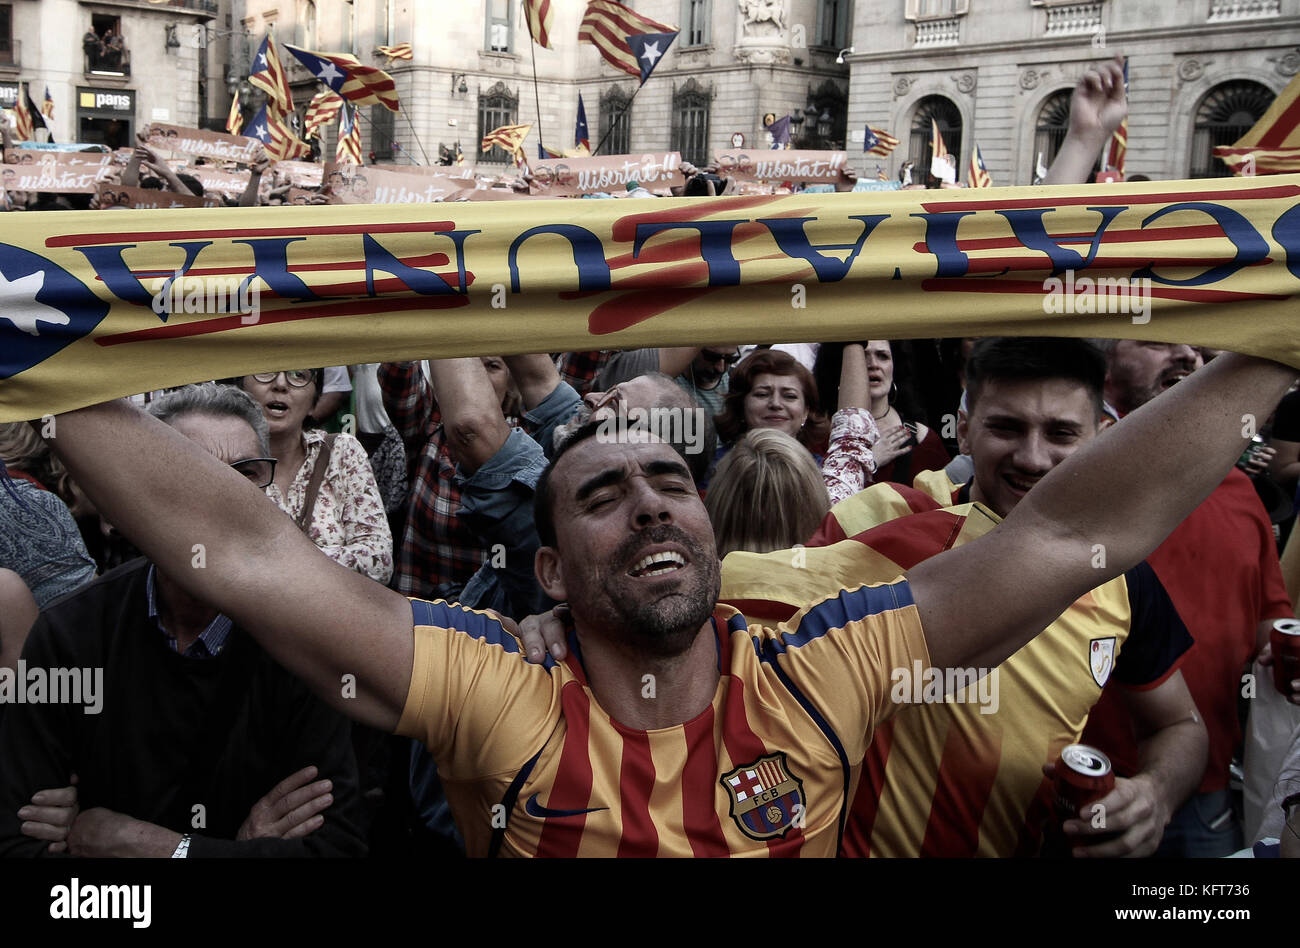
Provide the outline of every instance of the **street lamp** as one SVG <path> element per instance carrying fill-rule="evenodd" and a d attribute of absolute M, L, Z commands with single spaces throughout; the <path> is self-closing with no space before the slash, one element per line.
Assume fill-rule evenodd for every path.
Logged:
<path fill-rule="evenodd" d="M 453 74 L 451 81 L 451 90 L 454 95 L 457 91 L 462 95 L 467 93 L 468 89 L 465 79 L 466 73 Z M 459 86 L 456 84 L 459 79 Z"/>
<path fill-rule="evenodd" d="M 850 47 L 840 50 L 836 60 L 836 64 L 844 64 L 844 53 L 854 54 L 856 50 L 854 46 L 850 46 Z"/>

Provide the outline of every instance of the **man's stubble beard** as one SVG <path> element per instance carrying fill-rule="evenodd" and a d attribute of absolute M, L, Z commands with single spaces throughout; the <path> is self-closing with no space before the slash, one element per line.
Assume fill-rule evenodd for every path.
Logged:
<path fill-rule="evenodd" d="M 570 599 L 570 607 L 577 623 L 591 630 L 599 630 L 630 649 L 654 658 L 670 658 L 681 654 L 691 646 L 705 622 L 711 617 L 720 591 L 720 565 L 713 551 L 707 551 L 682 531 L 673 526 L 650 527 L 640 536 L 630 538 L 610 558 L 608 564 L 589 578 L 589 588 L 599 589 L 605 594 L 593 596 L 591 603 L 577 604 Z M 686 548 L 695 571 L 687 585 L 666 596 L 650 601 L 625 598 L 611 590 L 611 580 L 625 574 L 630 554 L 650 543 L 664 542 L 670 539 Z"/>

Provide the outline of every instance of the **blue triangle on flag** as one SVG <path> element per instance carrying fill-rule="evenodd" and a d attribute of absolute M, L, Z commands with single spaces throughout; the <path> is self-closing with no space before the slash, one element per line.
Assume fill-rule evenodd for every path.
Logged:
<path fill-rule="evenodd" d="M 266 106 L 264 104 L 243 130 L 244 136 L 256 138 L 264 143 L 269 143 L 271 139 L 268 123 Z"/>
<path fill-rule="evenodd" d="M 629 35 L 625 39 L 640 69 L 640 82 L 644 84 L 679 32 L 670 33 L 652 33 Z"/>

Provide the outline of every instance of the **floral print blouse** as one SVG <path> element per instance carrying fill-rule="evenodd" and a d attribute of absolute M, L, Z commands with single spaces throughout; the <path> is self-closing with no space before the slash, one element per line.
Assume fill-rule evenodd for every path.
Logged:
<path fill-rule="evenodd" d="M 387 583 L 393 573 L 393 548 L 391 532 L 367 454 L 355 437 L 341 432 L 336 437 L 324 478 L 321 482 L 309 528 L 309 536 L 321 551 L 341 565 L 361 573 L 380 583 Z M 304 508 L 308 483 L 325 439 L 325 431 L 305 431 L 306 457 L 291 484 L 286 498 L 274 484 L 266 488 L 267 495 L 295 520 Z"/>

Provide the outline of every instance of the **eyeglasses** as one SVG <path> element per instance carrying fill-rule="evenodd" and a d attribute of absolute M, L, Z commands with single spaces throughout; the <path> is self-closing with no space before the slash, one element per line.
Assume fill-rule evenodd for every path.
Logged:
<path fill-rule="evenodd" d="M 287 370 L 283 372 L 289 385 L 295 387 L 304 387 L 315 380 L 315 372 L 308 370 Z M 259 382 L 266 383 L 273 383 L 282 372 L 271 372 L 269 373 L 255 373 L 252 377 Z"/>
<path fill-rule="evenodd" d="M 276 464 L 276 458 L 250 458 L 231 463 L 230 467 L 250 481 L 255 486 L 260 489 L 268 487 L 273 481 Z"/>
<path fill-rule="evenodd" d="M 741 358 L 739 353 L 723 354 L 710 349 L 701 349 L 701 356 L 707 363 L 715 363 L 719 361 L 723 361 L 729 366 L 736 364 Z"/>

